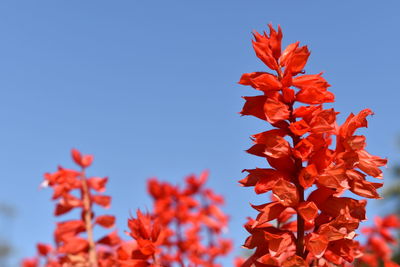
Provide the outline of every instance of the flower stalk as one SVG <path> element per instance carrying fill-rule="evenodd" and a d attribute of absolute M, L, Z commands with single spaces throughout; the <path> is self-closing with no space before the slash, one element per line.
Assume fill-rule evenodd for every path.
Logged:
<path fill-rule="evenodd" d="M 365 149 L 366 144 L 364 136 L 354 134 L 358 128 L 367 126 L 366 116 L 373 114 L 368 108 L 355 115 L 351 113 L 346 122 L 339 126 L 336 121 L 337 112 L 333 109 L 324 109 L 323 104 L 334 102 L 334 94 L 327 90 L 330 86 L 321 74 L 305 74 L 304 68 L 310 55 L 307 46 L 299 46 L 299 42 L 291 43 L 284 49 L 280 48 L 283 35 L 279 26 L 277 31 L 269 24 L 270 33 L 254 33 L 253 47 L 257 56 L 272 72 L 255 72 L 243 74 L 238 84 L 250 86 L 262 93 L 261 95 L 243 97 L 246 101 L 240 114 L 253 116 L 270 124 L 274 128 L 251 136 L 254 144 L 247 152 L 266 159 L 270 168 L 245 169 L 248 175 L 239 182 L 246 187 L 253 187 L 257 194 L 271 193 L 271 202 L 251 206 L 259 212 L 256 219 L 249 220 L 245 227 L 250 234 L 243 247 L 255 250 L 242 266 L 308 266 L 313 263 L 319 266 L 329 263 L 336 265 L 345 266 L 361 255 L 359 243 L 354 240 L 355 232 L 360 222 L 366 219 L 365 214 L 366 201 L 342 196 L 344 191 L 349 190 L 360 197 L 369 198 L 380 198 L 376 190 L 383 184 L 366 180 L 367 176 L 382 178 L 380 167 L 386 165 L 386 160 L 369 154 Z M 336 137 L 336 148 L 332 147 L 332 139 Z"/>
<path fill-rule="evenodd" d="M 87 236 L 88 245 L 89 265 L 93 267 L 97 267 L 98 263 L 96 249 L 93 232 L 92 217 L 93 212 L 92 211 L 91 197 L 90 190 L 88 186 L 87 181 L 85 174 L 85 168 L 82 169 L 80 176 L 80 180 L 82 184 L 81 192 L 81 196 L 83 205 L 83 215 Z"/>

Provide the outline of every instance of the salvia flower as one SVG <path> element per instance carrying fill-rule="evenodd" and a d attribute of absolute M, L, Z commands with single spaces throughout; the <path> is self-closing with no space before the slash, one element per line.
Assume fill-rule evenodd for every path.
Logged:
<path fill-rule="evenodd" d="M 284 49 L 280 48 L 283 36 L 281 28 L 275 29 L 269 24 L 270 33 L 254 33 L 253 47 L 257 56 L 271 71 L 244 73 L 238 83 L 261 91 L 260 95 L 244 97 L 245 103 L 240 114 L 253 116 L 270 124 L 274 128 L 252 135 L 253 146 L 246 152 L 266 159 L 270 168 L 245 169 L 247 176 L 239 182 L 242 186 L 253 187 L 257 194 L 272 193 L 273 201 L 253 206 L 258 212 L 257 218 L 248 222 L 245 227 L 250 234 L 244 244 L 245 248 L 254 249 L 254 253 L 241 266 L 332 266 L 328 264 L 344 265 L 362 256 L 361 246 L 354 239 L 356 230 L 365 217 L 366 200 L 360 200 L 341 196 L 347 190 L 363 198 L 380 198 L 377 190 L 383 183 L 366 180 L 367 176 L 382 179 L 382 173 L 380 168 L 386 164 L 386 160 L 370 154 L 365 150 L 366 138 L 362 135 L 356 135 L 356 130 L 361 127 L 367 127 L 366 117 L 373 113 L 367 108 L 356 115 L 351 114 L 342 125 L 338 125 L 336 117 L 339 113 L 332 108 L 326 109 L 323 105 L 334 101 L 334 94 L 328 90 L 330 85 L 321 74 L 306 74 L 304 69 L 310 55 L 309 49 L 298 42 L 289 45 Z"/>
<path fill-rule="evenodd" d="M 400 266 L 391 260 L 392 256 L 392 246 L 397 245 L 397 241 L 393 235 L 393 230 L 398 230 L 400 227 L 400 219 L 396 215 L 392 214 L 382 218 L 376 215 L 375 220 L 375 225 L 370 227 L 365 227 L 360 230 L 366 236 L 367 240 L 366 244 L 362 246 L 363 256 L 357 260 L 357 266 L 362 266 L 362 264 L 366 264 L 371 267 L 375 267 L 382 266 L 382 263 L 386 267 L 396 267 Z"/>
<path fill-rule="evenodd" d="M 121 248 L 120 255 L 122 255 L 120 262 L 124 264 L 133 264 L 125 266 L 159 266 L 170 267 L 174 266 L 189 267 L 201 266 L 208 267 L 221 267 L 217 262 L 219 257 L 227 254 L 231 248 L 231 242 L 222 237 L 223 230 L 227 227 L 228 218 L 219 207 L 223 202 L 223 198 L 204 186 L 208 176 L 208 172 L 204 172 L 199 176 L 191 175 L 186 178 L 184 187 L 176 186 L 166 182 L 160 182 L 155 178 L 148 180 L 148 191 L 154 200 L 153 211 L 148 213 L 137 212 L 137 218 L 131 218 L 128 222 L 129 234 L 136 242 L 136 247 Z M 132 255 L 127 257 L 124 255 Z"/>
<path fill-rule="evenodd" d="M 113 228 L 115 224 L 115 217 L 112 215 L 94 215 L 94 204 L 106 208 L 110 207 L 111 197 L 103 194 L 108 178 L 92 177 L 87 177 L 85 171 L 91 164 L 93 160 L 93 156 L 89 155 L 82 155 L 78 150 L 73 149 L 71 154 L 74 161 L 80 168 L 80 170 L 72 170 L 59 167 L 57 171 L 53 173 L 46 173 L 44 176 L 44 184 L 53 188 L 53 194 L 52 199 L 56 201 L 55 216 L 63 215 L 73 210 L 79 210 L 81 214 L 80 218 L 57 222 L 54 234 L 55 246 L 39 243 L 37 246 L 37 258 L 23 260 L 23 266 L 30 267 L 44 266 L 48 267 L 67 266 L 83 266 L 98 267 L 115 266 L 116 260 L 115 250 L 121 241 L 119 237 L 115 231 L 96 240 L 93 233 L 93 227 L 98 226 L 105 228 Z"/>

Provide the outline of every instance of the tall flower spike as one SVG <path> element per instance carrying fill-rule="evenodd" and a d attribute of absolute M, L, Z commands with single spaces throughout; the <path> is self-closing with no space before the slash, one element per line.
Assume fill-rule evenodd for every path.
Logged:
<path fill-rule="evenodd" d="M 93 229 L 96 225 L 105 228 L 110 228 L 114 227 L 115 219 L 114 215 L 106 215 L 94 216 L 94 206 L 95 204 L 108 208 L 112 197 L 101 194 L 105 189 L 107 178 L 93 177 L 87 178 L 85 171 L 92 164 L 93 156 L 89 155 L 82 155 L 78 150 L 74 149 L 71 152 L 72 158 L 80 168 L 78 171 L 61 167 L 54 173 L 47 173 L 44 175 L 45 183 L 54 189 L 52 199 L 57 201 L 54 216 L 59 216 L 67 213 L 73 210 L 79 210 L 82 216 L 78 219 L 58 222 L 54 232 L 55 248 L 53 248 L 49 245 L 41 244 L 37 245 L 38 255 L 35 259 L 23 261 L 24 266 L 38 267 L 42 261 L 46 267 L 67 266 L 83 266 L 98 267 L 115 266 L 117 260 L 115 250 L 120 243 L 120 239 L 117 234 L 113 232 L 95 241 Z"/>
<path fill-rule="evenodd" d="M 144 215 L 138 210 L 137 217 L 129 220 L 128 225 L 130 230 L 129 235 L 137 242 L 137 247 L 130 250 L 123 247 L 120 250 L 120 263 L 127 264 L 131 263 L 138 264 L 128 266 L 161 266 L 165 267 L 180 266 L 196 266 L 221 267 L 217 262 L 218 257 L 225 255 L 230 251 L 231 245 L 230 241 L 222 238 L 222 233 L 228 222 L 228 218 L 219 207 L 223 202 L 223 198 L 204 186 L 208 176 L 208 172 L 204 172 L 198 176 L 191 175 L 186 178 L 184 187 L 175 186 L 165 182 L 160 182 L 155 178 L 148 180 L 148 190 L 154 201 L 153 213 Z"/>
<path fill-rule="evenodd" d="M 360 197 L 369 198 L 379 198 L 377 190 L 383 184 L 366 180 L 367 175 L 377 178 L 383 177 L 379 167 L 386 165 L 386 160 L 369 154 L 365 149 L 366 144 L 364 136 L 354 134 L 358 128 L 367 126 L 366 117 L 372 113 L 368 108 L 355 115 L 351 114 L 343 125 L 338 126 L 336 120 L 337 112 L 333 109 L 324 109 L 323 103 L 334 102 L 334 94 L 327 89 L 331 86 L 321 74 L 305 74 L 304 69 L 310 55 L 307 46 L 300 46 L 299 42 L 288 45 L 285 49 L 281 49 L 282 32 L 279 26 L 277 31 L 269 24 L 270 33 L 254 33 L 253 47 L 257 56 L 272 72 L 255 72 L 243 74 L 239 83 L 260 91 L 262 95 L 244 97 L 245 103 L 240 114 L 253 116 L 271 124 L 275 128 L 251 136 L 254 144 L 247 152 L 266 159 L 271 168 L 246 169 L 248 176 L 240 181 L 242 186 L 253 187 L 257 194 L 272 193 L 272 201 L 258 205 L 252 205 L 258 212 L 257 218 L 248 222 L 245 227 L 250 234 L 243 247 L 256 250 L 241 266 L 325 266 L 329 263 L 344 266 L 362 255 L 361 246 L 354 239 L 359 223 L 365 219 L 365 209 L 366 201 L 340 196 L 344 191 L 349 190 Z M 332 147 L 332 138 L 336 138 L 336 147 Z"/>

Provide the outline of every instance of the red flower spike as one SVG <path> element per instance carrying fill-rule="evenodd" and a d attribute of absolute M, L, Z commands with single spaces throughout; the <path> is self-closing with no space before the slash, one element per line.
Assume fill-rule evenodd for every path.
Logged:
<path fill-rule="evenodd" d="M 228 218 L 219 207 L 223 202 L 223 198 L 213 193 L 211 189 L 205 188 L 205 183 L 208 177 L 208 172 L 204 172 L 198 176 L 192 174 L 186 178 L 184 188 L 164 182 L 160 182 L 155 178 L 148 180 L 148 190 L 154 201 L 153 211 L 147 215 L 137 211 L 137 218 L 131 218 L 128 222 L 129 234 L 136 242 L 137 246 L 132 253 L 123 249 L 119 250 L 119 259 L 124 262 L 141 260 L 138 264 L 144 262 L 158 266 L 189 266 L 189 264 L 197 264 L 201 266 L 218 267 L 215 262 L 218 257 L 227 254 L 231 247 L 230 241 L 221 238 L 220 236 L 227 222 Z M 206 238 L 202 236 L 203 232 L 208 233 Z"/>
<path fill-rule="evenodd" d="M 110 205 L 111 198 L 100 194 L 96 195 L 92 195 L 92 189 L 100 192 L 104 192 L 107 178 L 100 178 L 96 177 L 88 178 L 85 175 L 84 170 L 79 171 L 71 170 L 59 167 L 57 171 L 53 173 L 47 173 L 44 175 L 45 183 L 54 190 L 52 199 L 56 201 L 55 217 L 67 213 L 73 209 L 80 209 L 82 215 L 80 219 L 57 222 L 54 234 L 55 246 L 54 250 L 50 245 L 42 244 L 37 244 L 38 255 L 35 267 L 39 267 L 40 260 L 46 262 L 46 267 L 74 266 L 90 266 L 95 267 L 116 266 L 117 256 L 114 252 L 114 248 L 122 242 L 115 231 L 107 235 L 96 243 L 94 240 L 93 225 L 98 224 L 107 228 L 113 227 L 115 220 L 114 216 L 110 215 L 106 215 L 95 217 L 92 204 L 95 203 L 107 207 Z M 73 160 L 84 169 L 91 165 L 93 156 L 82 156 L 79 151 L 72 149 Z M 27 260 L 22 264 L 33 264 L 33 261 Z"/>
<path fill-rule="evenodd" d="M 365 245 L 361 248 L 364 254 L 359 260 L 360 263 L 368 264 L 372 266 L 378 266 L 377 262 L 383 261 L 384 266 L 400 266 L 390 260 L 392 257 L 392 249 L 388 245 L 388 243 L 396 243 L 396 240 L 393 235 L 392 231 L 400 229 L 400 219 L 395 215 L 391 214 L 383 218 L 379 217 L 375 217 L 375 225 L 371 227 L 366 227 L 362 229 L 362 233 L 364 233 L 367 237 L 367 241 Z"/>
<path fill-rule="evenodd" d="M 256 55 L 273 71 L 247 73 L 242 76 L 239 83 L 262 91 L 262 95 L 247 97 L 241 115 L 250 115 L 269 122 L 274 129 L 253 136 L 254 145 L 247 152 L 266 159 L 271 168 L 247 170 L 248 175 L 239 182 L 245 187 L 254 186 L 255 193 L 260 194 L 272 191 L 272 202 L 252 207 L 259 211 L 256 220 L 250 219 L 245 226 L 250 235 L 245 241 L 244 248 L 254 249 L 253 255 L 237 264 L 244 267 L 287 266 L 349 266 L 355 260 L 377 266 L 381 260 L 385 266 L 398 266 L 390 260 L 392 250 L 389 245 L 396 242 L 390 230 L 400 226 L 400 221 L 394 216 L 376 219 L 376 226 L 367 228 L 362 231 L 369 239 L 364 246 L 354 240 L 359 223 L 365 219 L 366 199 L 358 200 L 348 197 L 339 197 L 347 190 L 364 198 L 379 198 L 377 191 L 383 184 L 367 181 L 367 175 L 377 178 L 382 178 L 380 167 L 386 165 L 387 160 L 370 154 L 366 150 L 366 137 L 354 133 L 359 127 L 367 127 L 366 117 L 373 113 L 367 108 L 356 115 L 351 114 L 341 126 L 336 123 L 337 112 L 333 109 L 324 109 L 323 104 L 334 101 L 334 95 L 328 91 L 330 86 L 321 74 L 302 75 L 310 54 L 307 46 L 299 47 L 299 42 L 291 44 L 282 52 L 282 31 L 269 25 L 270 33 L 254 33 L 253 45 Z M 81 209 L 82 218 L 58 223 L 54 234 L 55 248 L 39 243 L 37 258 L 23 260 L 23 266 L 33 267 L 44 261 L 47 267 L 58 267 L 62 265 L 103 267 L 108 266 L 183 266 L 190 265 L 216 267 L 215 259 L 227 253 L 231 246 L 230 242 L 220 237 L 229 219 L 219 207 L 224 199 L 204 187 L 208 175 L 206 171 L 198 177 L 193 174 L 187 178 L 183 188 L 151 179 L 148 184 L 148 190 L 154 201 L 153 211 L 148 214 L 137 213 L 137 218 L 128 220 L 129 234 L 135 241 L 131 244 L 123 243 L 115 231 L 94 242 L 92 227 L 96 224 L 107 228 L 114 226 L 115 218 L 110 215 L 94 216 L 93 204 L 109 207 L 111 198 L 98 193 L 104 192 L 107 178 L 86 177 L 84 171 L 93 162 L 93 157 L 72 149 L 72 158 L 83 170 L 77 171 L 60 168 L 55 172 L 46 174 L 44 184 L 54 188 L 52 199 L 56 201 L 55 215 L 62 215 L 74 209 Z M 207 239 L 202 237 L 202 233 L 208 233 Z M 301 102 L 309 105 L 297 107 Z"/>
<path fill-rule="evenodd" d="M 253 116 L 268 122 L 275 128 L 253 136 L 254 145 L 246 152 L 261 157 L 266 158 L 271 168 L 247 170 L 248 175 L 239 182 L 244 186 L 253 186 L 257 194 L 273 191 L 273 202 L 252 207 L 259 212 L 256 219 L 249 222 L 245 226 L 250 234 L 245 243 L 245 247 L 256 251 L 244 262 L 243 266 L 283 266 L 283 262 L 292 262 L 302 267 L 312 263 L 321 266 L 329 266 L 333 264 L 346 266 L 361 255 L 359 243 L 353 240 L 355 232 L 361 221 L 365 219 L 365 200 L 337 197 L 348 190 L 359 196 L 367 198 L 379 198 L 377 190 L 383 184 L 366 181 L 366 175 L 381 178 L 382 174 L 380 168 L 386 164 L 386 160 L 372 155 L 365 151 L 366 137 L 353 135 L 358 128 L 367 126 L 366 117 L 372 113 L 368 108 L 356 115 L 351 114 L 344 124 L 339 127 L 336 121 L 337 112 L 333 109 L 324 109 L 323 104 L 334 101 L 334 94 L 328 91 L 330 86 L 321 74 L 302 75 L 310 54 L 306 46 L 299 47 L 299 42 L 289 44 L 282 53 L 280 48 L 282 36 L 281 30 L 275 31 L 270 24 L 270 35 L 254 33 L 255 39 L 253 45 L 257 56 L 270 68 L 272 72 L 256 72 L 244 74 L 239 83 L 243 85 L 248 85 L 259 91 L 263 91 L 263 95 L 244 97 L 246 101 L 241 114 Z M 290 235 L 293 241 L 280 246 L 284 234 Z M 390 242 L 390 236 L 386 230 L 380 230 L 381 236 Z M 306 201 L 307 190 L 311 193 Z M 302 103 L 309 106 L 297 106 Z M 270 222 L 276 219 L 276 224 Z M 335 142 L 336 148 L 331 147 Z M 298 218 L 293 222 L 292 217 Z"/>

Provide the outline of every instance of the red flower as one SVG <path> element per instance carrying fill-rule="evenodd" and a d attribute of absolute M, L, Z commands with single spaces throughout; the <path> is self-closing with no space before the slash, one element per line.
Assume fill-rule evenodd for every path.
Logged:
<path fill-rule="evenodd" d="M 384 266 L 391 266 L 395 267 L 399 265 L 391 261 L 392 253 L 392 249 L 389 244 L 397 244 L 396 239 L 395 239 L 391 230 L 398 230 L 400 227 L 400 220 L 397 216 L 392 214 L 387 216 L 383 218 L 379 217 L 380 216 L 375 217 L 375 225 L 371 227 L 365 227 L 361 230 L 363 234 L 367 236 L 367 241 L 366 245 L 362 247 L 364 254 L 359 260 L 359 263 L 363 263 L 367 264 L 372 267 L 378 267 L 380 261 L 383 261 Z"/>
<path fill-rule="evenodd" d="M 247 223 L 245 227 L 251 233 L 244 246 L 255 251 L 243 264 L 243 266 L 307 266 L 318 261 L 319 266 L 329 266 L 330 263 L 343 266 L 362 256 L 359 243 L 353 240 L 360 221 L 365 220 L 365 201 L 338 196 L 347 190 L 362 197 L 371 198 L 379 198 L 377 190 L 382 184 L 365 180 L 367 175 L 381 179 L 382 172 L 379 168 L 386 164 L 386 160 L 372 155 L 365 151 L 366 144 L 365 137 L 353 135 L 358 127 L 367 127 L 366 117 L 373 113 L 367 109 L 356 115 L 351 115 L 342 126 L 338 126 L 336 120 L 337 112 L 333 109 L 324 109 L 322 104 L 334 101 L 334 95 L 327 90 L 330 86 L 321 74 L 304 74 L 304 69 L 310 54 L 306 46 L 300 47 L 298 42 L 289 45 L 281 52 L 282 30 L 275 31 L 270 24 L 270 35 L 254 33 L 253 47 L 257 55 L 272 72 L 256 72 L 244 74 L 239 81 L 240 84 L 250 86 L 264 94 L 248 97 L 240 114 L 253 116 L 268 122 L 276 128 L 251 136 L 255 144 L 246 152 L 266 159 L 272 168 L 247 170 L 248 176 L 239 182 L 246 187 L 253 186 L 257 194 L 272 192 L 274 197 L 272 202 L 259 205 L 252 205 L 259 213 L 256 219 Z M 336 148 L 332 148 L 333 138 L 336 138 Z M 310 191 L 309 198 L 305 200 L 306 191 Z M 307 106 L 297 106 L 302 103 L 310 104 Z M 297 212 L 297 220 L 291 220 Z"/>
<path fill-rule="evenodd" d="M 45 259 L 46 267 L 77 266 L 85 266 L 100 267 L 113 266 L 117 259 L 114 248 L 122 242 L 115 231 L 107 235 L 95 242 L 94 237 L 93 228 L 96 224 L 106 228 L 112 228 L 115 223 L 115 217 L 111 215 L 94 216 L 93 207 L 93 203 L 106 207 L 110 206 L 111 197 L 99 194 L 94 195 L 92 190 L 99 192 L 104 192 L 107 178 L 103 178 L 93 177 L 88 179 L 85 175 L 84 170 L 92 164 L 93 157 L 89 155 L 82 156 L 78 150 L 72 149 L 72 159 L 83 169 L 80 171 L 71 170 L 60 167 L 57 172 L 44 174 L 45 184 L 52 187 L 54 191 L 52 199 L 57 201 L 55 212 L 56 216 L 62 215 L 76 209 L 80 210 L 82 217 L 78 219 L 58 222 L 54 232 L 55 248 L 53 249 L 50 245 L 38 244 L 38 256 L 34 260 L 26 260 L 22 263 L 26 266 L 39 266 L 41 258 Z M 37 265 L 31 265 L 36 262 Z"/>
<path fill-rule="evenodd" d="M 223 198 L 213 193 L 211 189 L 205 188 L 205 183 L 208 177 L 208 172 L 204 172 L 198 176 L 191 175 L 186 178 L 184 188 L 164 182 L 160 182 L 155 178 L 148 180 L 148 190 L 154 201 L 153 212 L 144 214 L 137 211 L 137 218 L 131 218 L 128 222 L 129 234 L 136 242 L 136 246 L 131 252 L 127 249 L 119 249 L 119 262 L 132 266 L 174 266 L 173 264 L 180 266 L 195 266 L 220 267 L 216 262 L 217 258 L 228 253 L 231 247 L 231 242 L 220 237 L 227 223 L 228 218 L 219 207 L 223 202 Z"/>

